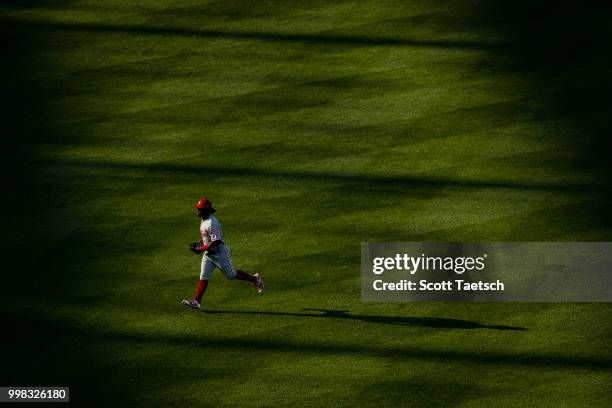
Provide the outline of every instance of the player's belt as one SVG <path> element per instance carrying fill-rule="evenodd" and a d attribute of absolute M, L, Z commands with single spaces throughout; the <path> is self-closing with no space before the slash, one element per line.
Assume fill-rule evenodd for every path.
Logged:
<path fill-rule="evenodd" d="M 224 242 L 221 242 L 221 244 L 217 245 L 212 251 L 210 250 L 207 251 L 207 254 L 213 255 L 217 253 L 225 246 Z"/>

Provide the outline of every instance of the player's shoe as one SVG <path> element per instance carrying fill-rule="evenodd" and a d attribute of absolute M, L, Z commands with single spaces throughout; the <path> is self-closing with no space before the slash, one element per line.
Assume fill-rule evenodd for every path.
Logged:
<path fill-rule="evenodd" d="M 256 281 L 254 284 L 257 289 L 258 292 L 261 293 L 264 291 L 264 284 L 262 279 L 258 272 L 253 275 L 256 279 Z"/>
<path fill-rule="evenodd" d="M 188 300 L 186 299 L 181 301 L 181 303 L 187 307 L 193 308 L 196 309 L 200 309 L 200 303 L 194 299 L 190 299 Z"/>

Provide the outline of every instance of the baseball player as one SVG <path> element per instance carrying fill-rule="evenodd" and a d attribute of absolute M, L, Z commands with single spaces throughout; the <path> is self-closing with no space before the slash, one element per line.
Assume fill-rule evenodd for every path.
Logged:
<path fill-rule="evenodd" d="M 202 258 L 200 278 L 197 288 L 192 299 L 186 300 L 182 300 L 182 304 L 188 307 L 199 309 L 202 298 L 208 286 L 208 282 L 215 267 L 220 269 L 228 279 L 232 280 L 236 279 L 250 282 L 255 286 L 259 293 L 264 292 L 264 285 L 261 277 L 258 273 L 251 275 L 240 270 L 235 269 L 231 259 L 231 255 L 229 247 L 225 245 L 219 221 L 212 214 L 216 211 L 213 207 L 211 201 L 205 198 L 201 198 L 194 207 L 197 212 L 197 216 L 201 219 L 200 228 L 200 242 L 190 244 L 191 251 L 196 254 L 203 254 Z"/>

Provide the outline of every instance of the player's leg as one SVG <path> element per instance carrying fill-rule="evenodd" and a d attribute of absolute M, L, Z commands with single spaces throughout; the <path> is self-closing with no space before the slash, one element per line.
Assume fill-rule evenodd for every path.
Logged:
<path fill-rule="evenodd" d="M 182 303 L 186 306 L 194 308 L 199 309 L 202 298 L 208 286 L 208 282 L 215 267 L 215 265 L 212 260 L 205 256 L 202 257 L 200 278 L 195 292 L 191 300 L 183 300 Z"/>
<path fill-rule="evenodd" d="M 264 287 L 263 280 L 258 272 L 253 275 L 251 275 L 245 272 L 240 270 L 236 270 L 237 276 L 236 274 L 236 279 L 239 280 L 243 280 L 251 282 L 256 288 L 257 289 L 260 294 L 264 291 Z"/>
<path fill-rule="evenodd" d="M 198 302 L 199 303 L 201 303 L 202 298 L 208 286 L 208 280 L 199 279 L 201 280 L 198 281 L 198 285 L 192 299 Z"/>
<path fill-rule="evenodd" d="M 223 272 L 228 279 L 233 279 L 247 281 L 253 284 L 257 289 L 259 293 L 263 292 L 263 282 L 259 274 L 251 275 L 241 270 L 235 269 L 231 257 L 231 252 L 228 246 L 224 245 L 215 256 L 214 258 L 218 266 Z"/>
<path fill-rule="evenodd" d="M 210 278 L 215 267 L 215 265 L 213 261 L 205 255 L 202 257 L 200 278 L 198 286 L 194 294 L 193 299 L 200 303 L 205 292 L 208 286 L 208 282 Z"/>

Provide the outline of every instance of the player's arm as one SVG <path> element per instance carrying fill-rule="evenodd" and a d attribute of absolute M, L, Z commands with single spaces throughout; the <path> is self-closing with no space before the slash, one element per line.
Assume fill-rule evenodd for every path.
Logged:
<path fill-rule="evenodd" d="M 206 249 L 211 254 L 216 252 L 219 247 L 224 243 L 221 239 L 221 235 L 219 226 L 215 225 L 211 225 L 210 229 L 208 231 L 208 235 L 211 241 L 208 245 Z"/>

